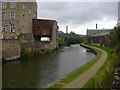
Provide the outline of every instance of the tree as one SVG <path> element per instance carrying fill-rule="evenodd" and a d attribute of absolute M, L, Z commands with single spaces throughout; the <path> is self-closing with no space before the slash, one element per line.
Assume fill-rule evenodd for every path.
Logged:
<path fill-rule="evenodd" d="M 118 59 L 120 59 L 120 25 L 119 27 L 115 27 L 114 30 L 112 30 L 109 37 L 110 39 L 110 46 L 115 49 L 116 54 L 118 55 Z"/>
<path fill-rule="evenodd" d="M 72 34 L 75 35 L 75 32 L 72 31 L 68 34 Z"/>
<path fill-rule="evenodd" d="M 109 37 L 110 39 L 110 44 L 112 47 L 116 47 L 116 45 L 120 43 L 120 25 L 119 27 L 115 27 L 111 32 Z"/>

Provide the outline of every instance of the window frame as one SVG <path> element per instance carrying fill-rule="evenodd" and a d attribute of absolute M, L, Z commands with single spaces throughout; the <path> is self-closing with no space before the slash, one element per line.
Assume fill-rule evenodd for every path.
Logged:
<path fill-rule="evenodd" d="M 10 8 L 16 8 L 16 2 L 10 2 Z"/>
<path fill-rule="evenodd" d="M 25 10 L 25 4 L 22 4 L 22 9 Z"/>
<path fill-rule="evenodd" d="M 10 32 L 15 32 L 15 24 L 10 24 Z"/>
<path fill-rule="evenodd" d="M 14 20 L 16 15 L 16 13 L 14 12 L 10 12 L 10 20 Z"/>
<path fill-rule="evenodd" d="M 1 8 L 4 9 L 6 9 L 7 3 L 6 2 L 2 2 Z"/>
<path fill-rule="evenodd" d="M 32 12 L 30 7 L 29 10 L 29 14 L 33 13 Z"/>
<path fill-rule="evenodd" d="M 6 32 L 6 25 L 4 24 L 2 24 L 2 31 L 3 33 Z"/>
<path fill-rule="evenodd" d="M 6 20 L 6 12 L 2 12 L 2 20 Z"/>

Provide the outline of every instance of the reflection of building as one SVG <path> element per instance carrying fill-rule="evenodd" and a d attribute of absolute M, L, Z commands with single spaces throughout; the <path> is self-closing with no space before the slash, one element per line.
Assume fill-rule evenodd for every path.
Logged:
<path fill-rule="evenodd" d="M 35 2 L 2 2 L 2 26 L 3 38 L 6 39 L 18 39 L 19 36 L 23 34 L 25 35 L 26 34 L 32 34 L 32 19 L 36 19 L 37 17 L 37 3 Z"/>
<path fill-rule="evenodd" d="M 87 35 L 90 43 L 98 44 L 106 46 L 109 45 L 109 37 L 108 36 L 110 32 L 112 29 L 87 29 Z"/>

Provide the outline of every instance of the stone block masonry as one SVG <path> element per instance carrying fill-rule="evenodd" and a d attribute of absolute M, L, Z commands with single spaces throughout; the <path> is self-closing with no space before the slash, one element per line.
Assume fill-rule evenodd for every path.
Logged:
<path fill-rule="evenodd" d="M 2 53 L 3 61 L 6 60 L 6 61 L 18 59 L 20 56 L 21 49 L 20 42 L 18 39 L 15 39 L 11 40 L 13 39 L 7 40 L 9 39 L 3 39 L 2 42 Z"/>

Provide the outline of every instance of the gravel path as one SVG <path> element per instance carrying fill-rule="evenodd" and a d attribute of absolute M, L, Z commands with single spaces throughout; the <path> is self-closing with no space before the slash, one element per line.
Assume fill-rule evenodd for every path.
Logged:
<path fill-rule="evenodd" d="M 96 62 L 94 66 L 93 66 L 87 71 L 74 80 L 63 87 L 61 88 L 82 88 L 87 81 L 95 75 L 99 68 L 103 65 L 106 60 L 107 56 L 107 52 L 103 51 L 104 50 L 97 48 L 93 47 L 91 47 L 99 50 L 103 53 L 102 54 L 99 60 Z"/>

